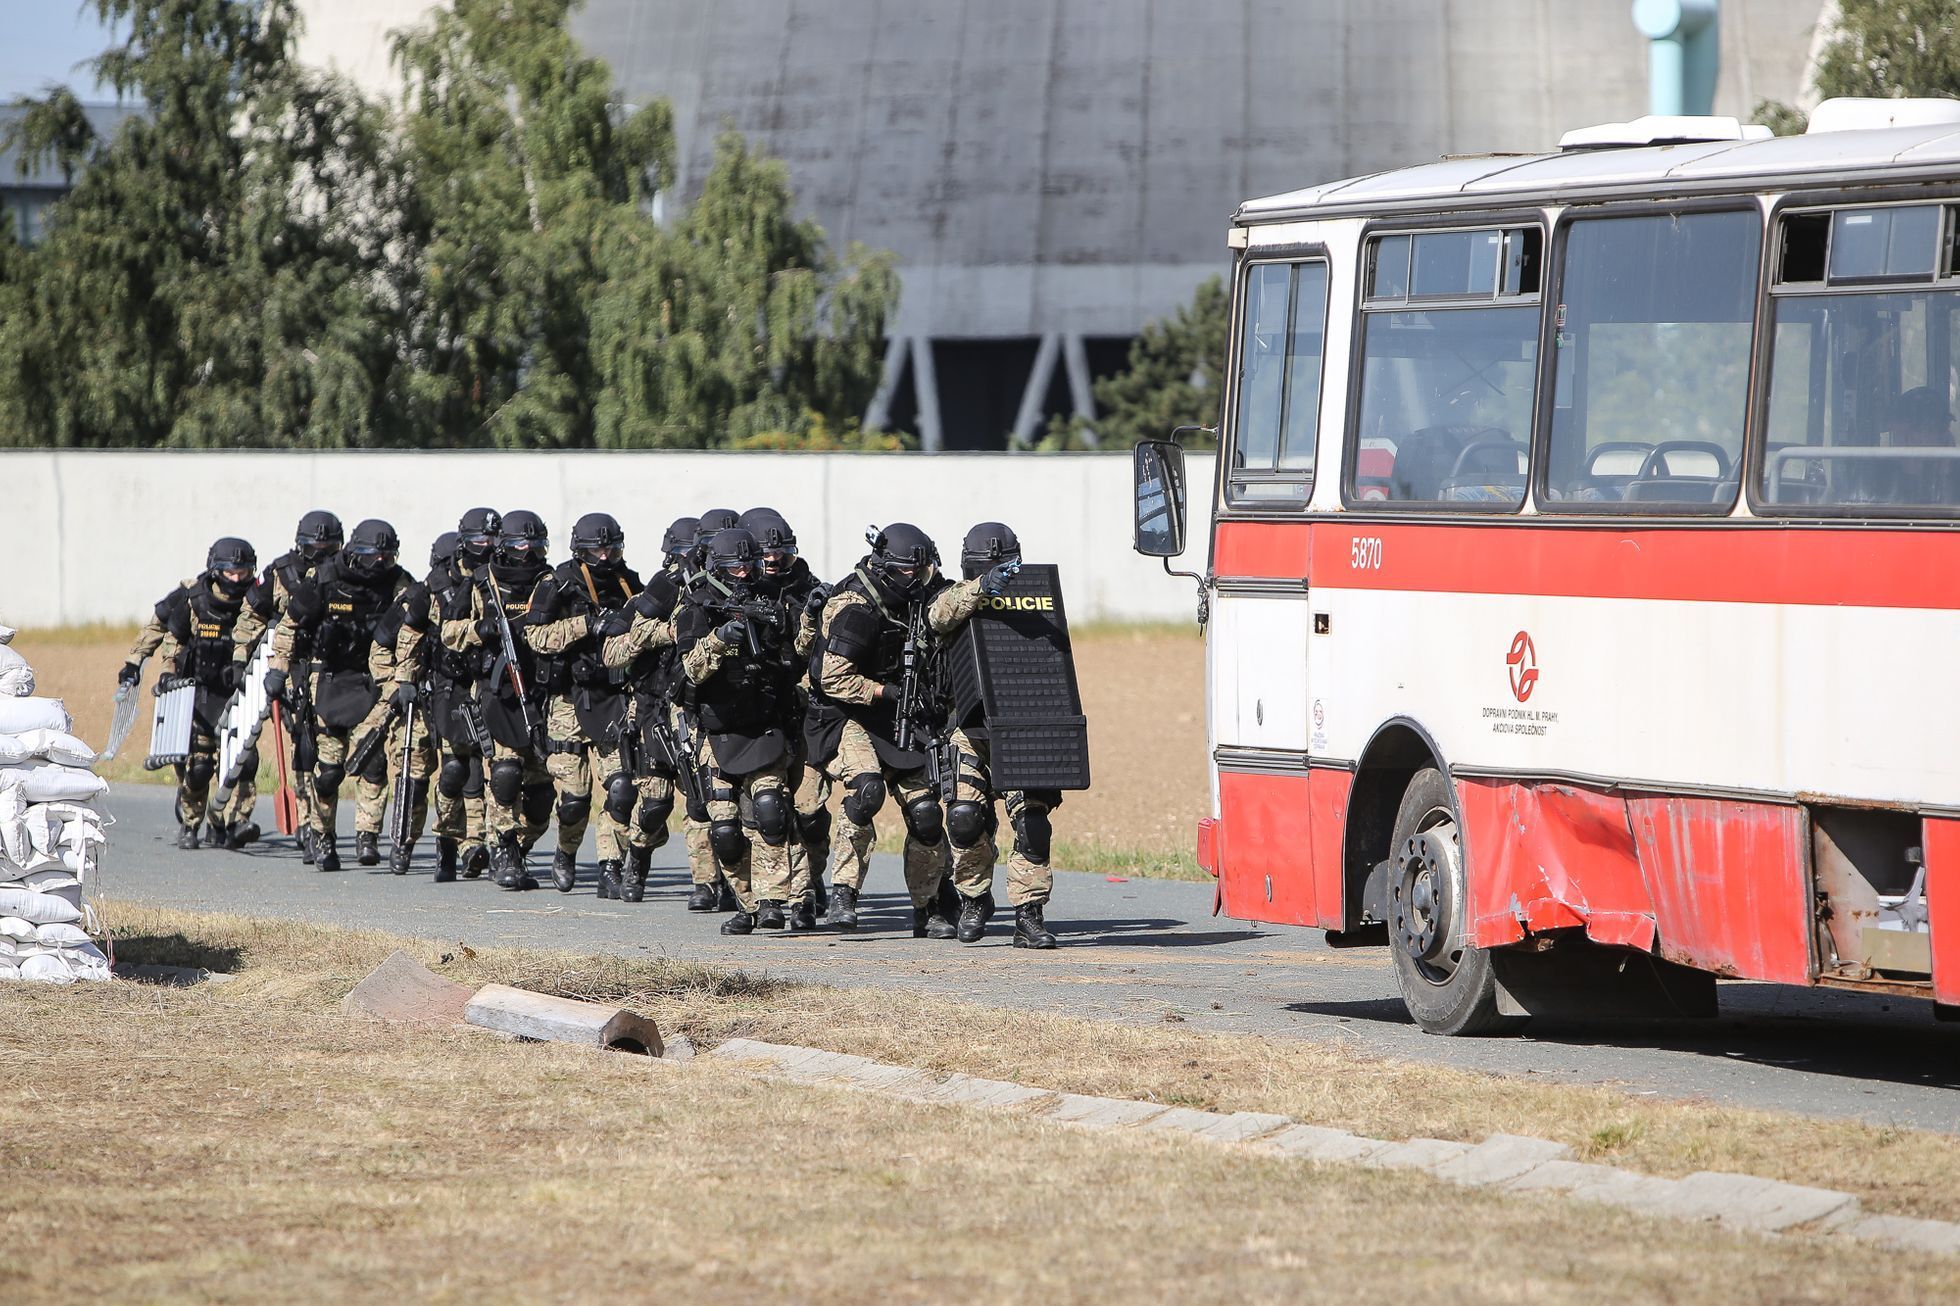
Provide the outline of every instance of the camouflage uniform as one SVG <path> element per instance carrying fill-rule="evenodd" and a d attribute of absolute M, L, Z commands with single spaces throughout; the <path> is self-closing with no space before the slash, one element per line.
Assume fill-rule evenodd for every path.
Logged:
<path fill-rule="evenodd" d="M 552 779 L 534 740 L 524 738 L 524 713 L 542 729 L 545 706 L 532 654 L 523 634 L 533 596 L 546 569 L 541 565 L 517 566 L 501 561 L 483 567 L 483 574 L 471 589 L 467 616 L 441 621 L 443 646 L 459 653 L 474 651 L 486 671 L 479 683 L 479 697 L 492 738 L 492 752 L 487 764 L 484 821 L 495 868 L 500 857 L 511 859 L 517 877 L 504 887 L 535 887 L 521 864 L 549 827 L 554 797 Z M 521 707 L 502 660 L 501 639 L 484 636 L 495 614 L 485 591 L 494 584 L 509 623 L 527 695 Z M 506 524 L 518 515 L 506 514 Z"/>
<path fill-rule="evenodd" d="M 222 806 L 210 807 L 209 793 L 216 774 L 217 730 L 238 673 L 224 674 L 241 605 L 214 592 L 205 574 L 187 578 L 156 604 L 125 660 L 128 666 L 137 670 L 154 653 L 170 669 L 167 674 L 194 677 L 198 683 L 188 757 L 173 766 L 178 779 L 176 813 L 181 828 L 207 823 L 211 840 L 220 844 L 235 826 L 248 821 L 256 799 L 256 749 L 241 757 L 239 782 Z"/>
<path fill-rule="evenodd" d="M 439 876 L 453 854 L 467 878 L 480 874 L 484 863 L 485 793 L 485 761 L 457 712 L 474 693 L 475 674 L 482 661 L 480 644 L 454 651 L 444 644 L 444 627 L 452 623 L 467 630 L 473 590 L 473 571 L 460 557 L 447 572 L 433 571 L 406 607 L 394 647 L 399 676 L 427 683 L 432 691 L 417 713 L 435 739 L 434 831 L 439 842 Z M 400 740 L 391 740 L 391 753 Z"/>
<path fill-rule="evenodd" d="M 294 592 L 311 578 L 321 562 L 296 548 L 280 556 L 267 566 L 249 592 L 233 630 L 234 647 L 233 656 L 242 673 L 268 630 L 284 619 Z M 287 784 L 295 800 L 296 832 L 313 827 L 314 792 L 312 771 L 300 771 L 296 754 L 297 739 L 289 723 L 280 734 L 285 755 Z"/>

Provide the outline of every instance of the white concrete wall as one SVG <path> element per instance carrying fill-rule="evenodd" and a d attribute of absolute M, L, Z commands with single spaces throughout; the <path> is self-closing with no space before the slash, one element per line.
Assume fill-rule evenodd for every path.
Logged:
<path fill-rule="evenodd" d="M 645 571 L 658 564 L 660 536 L 671 519 L 710 507 L 774 506 L 794 523 L 805 558 L 826 579 L 838 579 L 864 554 L 864 527 L 906 519 L 931 532 L 956 574 L 959 540 L 976 520 L 1005 520 L 1020 533 L 1028 559 L 1059 562 L 1072 620 L 1193 620 L 1196 589 L 1131 551 L 1131 459 L 1122 455 L 662 453 L 184 452 L 0 451 L 0 624 L 31 626 L 137 620 L 175 583 L 199 569 L 211 540 L 229 534 L 251 540 L 263 563 L 288 547 L 299 515 L 317 506 L 336 511 L 350 531 L 360 518 L 390 520 L 404 540 L 403 563 L 420 576 L 433 538 L 474 505 L 538 511 L 553 533 L 553 558 L 564 557 L 571 523 L 586 511 L 610 511 L 626 530 L 628 559 Z M 1197 517 L 1204 516 L 1214 459 L 1200 454 L 1189 464 Z M 1202 561 L 1206 531 L 1194 528 Z"/>

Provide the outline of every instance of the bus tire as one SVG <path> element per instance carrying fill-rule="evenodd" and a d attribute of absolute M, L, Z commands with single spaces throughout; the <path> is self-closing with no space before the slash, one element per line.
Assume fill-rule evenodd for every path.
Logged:
<path fill-rule="evenodd" d="M 1500 1015 L 1497 1004 L 1497 983 L 1490 952 L 1467 944 L 1467 901 L 1462 842 L 1452 788 L 1444 773 L 1428 766 L 1414 774 L 1397 811 L 1387 887 L 1388 934 L 1400 991 L 1409 1014 L 1426 1033 L 1458 1036 L 1483 1036 L 1515 1033 L 1528 1018 Z"/>

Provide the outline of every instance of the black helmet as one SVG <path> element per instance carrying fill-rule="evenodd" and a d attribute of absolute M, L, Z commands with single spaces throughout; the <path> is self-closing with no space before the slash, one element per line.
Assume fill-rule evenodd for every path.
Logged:
<path fill-rule="evenodd" d="M 604 513 L 588 513 L 577 520 L 571 533 L 570 546 L 574 557 L 587 566 L 595 569 L 616 570 L 623 565 L 622 549 L 624 538 L 623 530 L 611 515 Z"/>
<path fill-rule="evenodd" d="M 761 550 L 764 573 L 783 576 L 793 565 L 798 553 L 795 532 L 784 517 L 772 508 L 759 507 L 742 514 L 741 525 L 754 535 Z"/>
<path fill-rule="evenodd" d="M 691 552 L 698 534 L 699 519 L 694 517 L 680 517 L 670 524 L 663 536 L 661 548 L 664 555 L 671 562 Z"/>
<path fill-rule="evenodd" d="M 371 573 L 382 570 L 393 563 L 399 551 L 399 539 L 394 529 L 388 522 L 378 519 L 365 519 L 357 525 L 342 552 L 348 563 L 356 572 Z"/>
<path fill-rule="evenodd" d="M 737 526 L 721 529 L 715 533 L 708 545 L 707 564 L 724 583 L 746 585 L 752 578 L 752 574 L 761 556 L 761 550 L 754 536 L 748 531 Z"/>
<path fill-rule="evenodd" d="M 308 512 L 301 518 L 295 536 L 295 546 L 301 552 L 317 561 L 330 556 L 341 547 L 345 537 L 341 522 L 332 512 L 317 509 Z"/>
<path fill-rule="evenodd" d="M 440 533 L 431 547 L 430 564 L 432 568 L 445 568 L 456 558 L 459 548 L 459 533 L 454 531 Z"/>
<path fill-rule="evenodd" d="M 458 527 L 457 555 L 466 566 L 476 568 L 487 562 L 495 549 L 498 535 L 502 527 L 502 518 L 494 509 L 483 507 L 469 509 L 461 518 Z"/>
<path fill-rule="evenodd" d="M 255 551 L 247 541 L 233 537 L 225 537 L 217 540 L 208 550 L 206 562 L 207 576 L 213 591 L 229 601 L 240 600 L 252 584 L 253 578 L 249 573 L 243 580 L 233 581 L 223 574 L 228 571 L 244 571 L 248 573 L 256 571 L 257 563 Z"/>
<path fill-rule="evenodd" d="M 526 510 L 515 510 L 502 516 L 498 546 L 498 560 L 509 566 L 540 566 L 544 564 L 549 545 L 549 537 L 544 523 L 538 515 Z"/>
<path fill-rule="evenodd" d="M 739 515 L 734 510 L 725 508 L 712 508 L 703 512 L 697 519 L 696 545 L 707 543 L 719 531 L 739 526 Z"/>
<path fill-rule="evenodd" d="M 995 565 L 1004 562 L 1015 562 L 1021 560 L 1021 547 L 1017 536 L 1011 528 L 1000 522 L 983 522 L 972 527 L 964 538 L 961 557 L 963 575 L 967 580 L 979 577 Z"/>
<path fill-rule="evenodd" d="M 866 532 L 873 549 L 871 560 L 874 568 L 885 582 L 901 593 L 917 592 L 928 583 L 939 560 L 937 548 L 922 530 L 908 523 L 895 523 L 880 531 L 874 528 Z"/>

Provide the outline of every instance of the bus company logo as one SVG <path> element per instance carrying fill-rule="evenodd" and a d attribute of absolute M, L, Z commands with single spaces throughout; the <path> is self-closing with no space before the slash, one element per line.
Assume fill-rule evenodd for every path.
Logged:
<path fill-rule="evenodd" d="M 1519 631 L 1512 641 L 1506 658 L 1511 689 L 1517 701 L 1523 703 L 1529 699 L 1539 678 L 1534 644 L 1527 631 Z"/>

